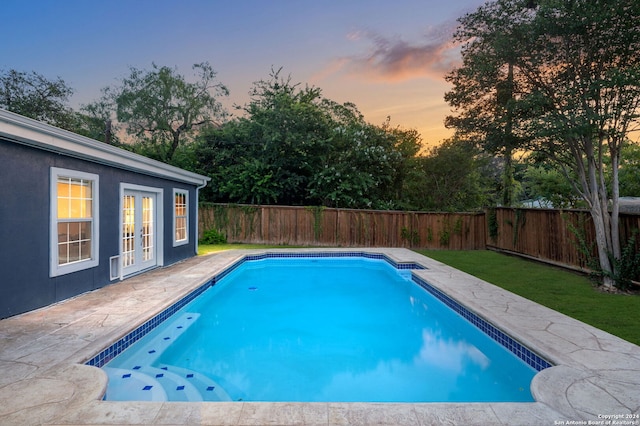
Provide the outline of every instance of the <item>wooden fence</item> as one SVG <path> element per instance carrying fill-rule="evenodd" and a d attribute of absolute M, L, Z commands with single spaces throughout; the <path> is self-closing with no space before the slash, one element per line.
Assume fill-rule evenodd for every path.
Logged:
<path fill-rule="evenodd" d="M 487 248 L 502 250 L 567 267 L 583 270 L 588 270 L 588 259 L 584 252 L 585 247 L 589 249 L 592 257 L 597 256 L 595 241 L 595 229 L 589 212 L 582 210 L 513 209 L 508 207 L 487 210 Z M 640 227 L 640 214 L 620 214 L 620 236 L 623 247 Z M 635 251 L 640 250 L 640 234 L 635 240 Z"/>
<path fill-rule="evenodd" d="M 592 255 L 596 254 L 593 224 L 589 212 L 578 210 L 558 210 L 497 208 L 478 213 L 434 213 L 275 206 L 204 204 L 199 207 L 200 237 L 204 230 L 215 229 L 226 235 L 228 242 L 310 246 L 355 247 L 396 247 L 463 250 L 492 249 L 504 251 L 567 267 L 584 270 L 588 267 L 588 259 L 579 247 L 578 235 L 583 236 L 586 247 L 592 247 Z M 623 245 L 640 227 L 640 214 L 620 214 L 620 232 Z M 640 250 L 640 234 L 636 240 L 636 251 Z"/>
<path fill-rule="evenodd" d="M 484 249 L 486 244 L 485 213 L 434 213 L 297 207 L 205 204 L 200 206 L 200 232 L 209 229 L 215 229 L 226 235 L 228 242 L 264 244 L 280 244 L 309 246 L 364 247 L 373 246 L 388 247 L 436 248 L 466 250 Z"/>

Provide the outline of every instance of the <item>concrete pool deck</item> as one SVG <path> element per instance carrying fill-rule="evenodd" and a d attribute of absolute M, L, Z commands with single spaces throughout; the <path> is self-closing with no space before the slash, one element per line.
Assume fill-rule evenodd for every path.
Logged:
<path fill-rule="evenodd" d="M 131 425 L 135 424 L 280 425 L 442 425 L 506 425 L 617 424 L 640 425 L 640 347 L 515 295 L 462 272 L 406 249 L 363 248 L 344 250 L 383 253 L 396 261 L 420 263 L 429 269 L 413 272 L 556 365 L 537 374 L 532 383 L 533 403 L 322 403 L 194 402 L 123 402 L 101 401 L 108 380 L 102 370 L 82 364 L 103 349 L 247 254 L 276 251 L 300 252 L 312 249 L 278 250 L 235 250 L 193 258 L 172 266 L 151 271 L 54 305 L 0 321 L 0 425 L 95 425 L 100 424 Z M 324 252 L 337 251 L 341 249 L 313 249 Z"/>

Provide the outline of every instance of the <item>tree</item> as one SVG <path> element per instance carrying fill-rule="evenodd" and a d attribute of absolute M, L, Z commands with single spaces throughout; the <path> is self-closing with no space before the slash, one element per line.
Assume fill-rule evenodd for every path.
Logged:
<path fill-rule="evenodd" d="M 212 177 L 211 187 L 215 187 L 211 201 L 275 204 L 303 204 L 309 179 L 318 166 L 317 161 L 320 153 L 324 151 L 323 144 L 327 141 L 328 115 L 323 109 L 321 91 L 312 87 L 300 87 L 288 78 L 281 78 L 280 70 L 272 71 L 269 79 L 255 82 L 250 93 L 251 101 L 240 109 L 245 113 L 241 117 L 226 123 L 220 129 L 209 129 L 200 139 L 196 152 L 201 171 Z"/>
<path fill-rule="evenodd" d="M 418 209 L 440 211 L 470 211 L 477 210 L 487 205 L 490 199 L 489 178 L 486 172 L 488 165 L 480 150 L 468 141 L 453 138 L 444 141 L 439 145 L 431 148 L 428 154 L 420 159 L 420 163 L 422 170 L 422 180 L 415 182 L 414 191 L 420 198 Z"/>
<path fill-rule="evenodd" d="M 319 160 L 320 167 L 313 176 L 309 185 L 309 197 L 312 203 L 332 207 L 389 209 L 398 206 L 405 176 L 410 165 L 409 158 L 419 151 L 420 141 L 417 132 L 391 128 L 388 121 L 380 127 L 366 122 L 353 103 L 339 104 L 325 99 L 324 104 L 332 118 L 327 129 L 329 137 L 326 150 L 320 153 Z"/>
<path fill-rule="evenodd" d="M 621 150 L 621 157 L 619 174 L 620 190 L 620 195 L 630 197 L 640 197 L 640 144 L 636 144 L 628 143 Z"/>
<path fill-rule="evenodd" d="M 71 131 L 75 130 L 75 119 L 73 111 L 68 105 L 69 97 L 73 94 L 73 90 L 59 77 L 53 80 L 48 79 L 42 75 L 35 72 L 28 73 L 11 69 L 7 71 L 0 70 L 0 108 Z"/>
<path fill-rule="evenodd" d="M 529 2 L 521 0 L 497 0 L 462 18 L 457 40 L 464 42 L 462 67 L 481 63 L 480 59 L 471 60 L 469 56 L 484 55 L 485 49 L 474 48 L 485 44 L 491 48 L 494 63 L 504 62 L 513 66 L 514 81 L 518 81 L 518 96 L 512 98 L 512 109 L 517 117 L 517 133 L 523 135 L 527 148 L 543 155 L 558 165 L 589 208 L 595 227 L 599 261 L 606 287 L 611 288 L 614 284 L 621 252 L 618 227 L 618 213 L 620 153 L 631 131 L 638 125 L 640 98 L 640 28 L 637 24 L 640 18 L 640 3 L 633 0 L 541 0 L 535 9 L 529 8 Z M 507 33 L 511 35 L 510 43 L 504 43 L 495 33 Z M 504 17 L 514 13 L 516 18 L 506 24 Z M 609 186 L 604 172 L 611 169 L 611 181 Z"/>
<path fill-rule="evenodd" d="M 530 18 L 530 11 L 518 2 L 504 2 L 502 3 L 489 3 L 463 18 L 454 38 L 463 43 L 463 65 L 447 75 L 446 80 L 453 84 L 453 89 L 445 94 L 445 100 L 456 109 L 457 114 L 446 117 L 445 125 L 456 129 L 457 137 L 480 142 L 486 151 L 503 157 L 502 188 L 501 205 L 511 206 L 515 200 L 516 183 L 514 179 L 513 153 L 526 144 L 526 136 L 521 130 L 522 118 L 517 110 L 517 102 L 527 83 L 515 69 L 518 52 L 516 44 L 522 36 L 521 25 Z"/>
<path fill-rule="evenodd" d="M 85 136 L 102 141 L 108 144 L 127 148 L 127 145 L 121 144 L 118 136 L 119 130 L 119 126 L 112 117 L 114 106 L 108 94 L 109 89 L 103 89 L 103 95 L 102 99 L 81 107 L 81 112 L 77 114 L 78 120 L 77 132 Z"/>
<path fill-rule="evenodd" d="M 541 165 L 536 166 L 532 165 L 524 171 L 524 183 L 528 195 L 532 198 L 539 202 L 542 207 L 563 209 L 570 208 L 576 208 L 579 200 L 569 181 L 562 174 L 558 169 Z"/>
<path fill-rule="evenodd" d="M 137 137 L 136 143 L 141 153 L 171 163 L 177 149 L 192 139 L 195 130 L 207 125 L 220 124 L 219 120 L 224 118 L 225 112 L 217 97 L 228 95 L 228 90 L 223 84 L 216 82 L 216 73 L 207 61 L 191 67 L 196 72 L 197 81 L 190 83 L 174 69 L 165 66 L 160 67 L 153 63 L 151 71 L 141 70 L 131 66 L 129 76 L 122 79 L 120 86 L 105 89 L 103 98 L 100 102 L 110 103 L 115 109 L 118 122 L 122 123 L 129 134 Z"/>
<path fill-rule="evenodd" d="M 381 195 L 382 199 L 389 200 L 389 208 L 411 209 L 414 204 L 410 197 L 410 193 L 409 188 L 413 182 L 421 181 L 422 173 L 419 154 L 422 147 L 422 140 L 418 131 L 414 129 L 406 129 L 399 127 L 392 127 L 390 123 L 390 117 L 387 117 L 387 121 L 381 126 L 381 129 L 387 137 L 392 141 L 393 145 L 390 157 L 390 166 L 392 175 L 390 184 L 385 186 L 385 193 Z"/>
<path fill-rule="evenodd" d="M 300 205 L 316 205 L 357 208 L 377 208 L 395 205 L 395 198 L 401 191 L 410 159 L 419 149 L 419 138 L 416 132 L 393 129 L 388 125 L 376 126 L 367 123 L 354 104 L 348 103 L 341 104 L 323 97 L 321 89 L 293 83 L 290 77 L 282 77 L 280 69 L 272 70 L 268 79 L 256 82 L 250 91 L 251 101 L 243 107 L 244 116 L 228 122 L 219 129 L 210 129 L 200 138 L 196 152 L 201 172 L 213 177 L 207 195 L 211 201 Z"/>

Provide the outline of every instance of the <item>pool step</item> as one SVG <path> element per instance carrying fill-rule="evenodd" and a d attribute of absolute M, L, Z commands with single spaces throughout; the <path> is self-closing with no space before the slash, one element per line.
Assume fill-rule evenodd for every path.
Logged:
<path fill-rule="evenodd" d="M 150 375 L 138 371 L 116 368 L 102 367 L 107 374 L 108 378 L 107 390 L 104 399 L 112 401 L 168 401 L 167 395 L 162 385 Z"/>
<path fill-rule="evenodd" d="M 131 370 L 118 368 L 102 367 L 107 373 L 109 380 L 105 399 L 110 400 L 168 401 L 231 401 L 230 397 L 226 393 L 216 382 L 201 374 L 186 369 L 173 366 L 164 365 L 159 368 L 147 366 L 137 366 Z"/>
<path fill-rule="evenodd" d="M 161 369 L 169 371 L 181 377 L 183 381 L 185 380 L 196 388 L 200 395 L 202 401 L 232 401 L 229 396 L 219 384 L 205 375 L 181 367 L 166 365 L 162 365 Z M 170 400 L 174 400 L 171 397 Z"/>

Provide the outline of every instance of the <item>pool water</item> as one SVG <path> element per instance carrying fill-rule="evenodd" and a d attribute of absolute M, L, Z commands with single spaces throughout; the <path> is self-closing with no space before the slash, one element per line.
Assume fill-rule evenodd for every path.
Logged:
<path fill-rule="evenodd" d="M 529 388 L 536 371 L 412 281 L 410 271 L 399 270 L 383 260 L 359 258 L 278 258 L 245 262 L 170 318 L 104 366 L 109 378 L 106 400 L 169 400 L 296 401 L 423 402 L 468 402 L 533 401 Z"/>

